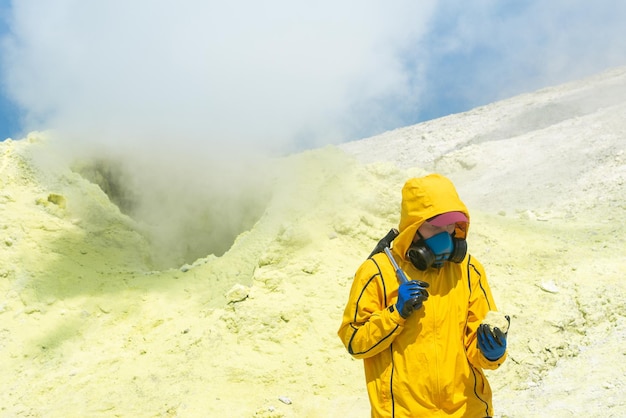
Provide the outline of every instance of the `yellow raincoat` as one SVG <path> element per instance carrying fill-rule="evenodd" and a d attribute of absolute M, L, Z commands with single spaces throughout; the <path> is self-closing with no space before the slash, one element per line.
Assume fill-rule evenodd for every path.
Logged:
<path fill-rule="evenodd" d="M 404 320 L 395 309 L 399 284 L 393 266 L 383 251 L 368 259 L 357 270 L 338 334 L 351 355 L 364 361 L 366 384 L 371 405 L 371 417 L 489 417 L 493 415 L 491 390 L 482 370 L 498 368 L 506 358 L 506 354 L 496 361 L 487 360 L 477 347 L 476 331 L 489 310 L 497 310 L 482 265 L 469 253 L 460 264 L 445 262 L 443 267 L 418 271 L 405 256 L 420 225 L 426 220 L 442 213 L 454 211 L 462 212 L 470 219 L 467 209 L 460 199 L 452 183 L 445 177 L 435 174 L 421 178 L 409 179 L 402 190 L 402 205 L 399 234 L 393 242 L 392 254 L 409 278 L 429 283 L 429 296 L 423 307 Z M 456 227 L 455 237 L 466 237 L 469 225 L 460 222 Z"/>

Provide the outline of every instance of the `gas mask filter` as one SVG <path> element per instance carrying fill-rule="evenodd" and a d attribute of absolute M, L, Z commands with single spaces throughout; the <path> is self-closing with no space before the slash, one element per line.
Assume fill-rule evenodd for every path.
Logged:
<path fill-rule="evenodd" d="M 440 268 L 446 260 L 456 263 L 462 262 L 467 252 L 467 242 L 463 239 L 454 238 L 447 232 L 442 232 L 427 239 L 423 239 L 420 233 L 420 240 L 412 244 L 407 251 L 407 256 L 414 266 L 419 270 L 424 271 L 431 267 Z"/>

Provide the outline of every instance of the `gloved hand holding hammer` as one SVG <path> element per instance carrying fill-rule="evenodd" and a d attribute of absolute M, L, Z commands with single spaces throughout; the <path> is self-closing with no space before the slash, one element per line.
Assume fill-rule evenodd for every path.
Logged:
<path fill-rule="evenodd" d="M 428 299 L 428 293 L 426 289 L 429 285 L 428 283 L 416 280 L 412 280 L 401 283 L 398 289 L 398 298 L 396 304 L 396 309 L 403 318 L 406 319 L 415 311 L 420 309 L 424 301 Z"/>

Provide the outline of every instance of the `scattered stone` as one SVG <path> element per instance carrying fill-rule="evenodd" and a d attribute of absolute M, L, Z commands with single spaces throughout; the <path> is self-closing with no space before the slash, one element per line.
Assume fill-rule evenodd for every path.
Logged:
<path fill-rule="evenodd" d="M 235 284 L 226 294 L 227 301 L 230 305 L 230 303 L 235 303 L 240 302 L 248 298 L 249 294 L 249 288 L 240 284 Z"/>
<path fill-rule="evenodd" d="M 111 308 L 107 306 L 103 306 L 102 304 L 99 304 L 98 307 L 101 312 L 105 314 L 109 314 L 110 313 L 112 309 Z"/>
<path fill-rule="evenodd" d="M 65 197 L 61 195 L 52 193 L 50 195 L 49 193 L 47 200 L 63 209 L 67 208 L 65 207 L 67 202 Z"/>
<path fill-rule="evenodd" d="M 560 290 L 556 284 L 551 280 L 545 282 L 543 282 L 538 286 L 544 291 L 555 294 L 560 292 Z"/>
<path fill-rule="evenodd" d="M 0 204 L 15 202 L 15 200 L 12 195 L 6 192 L 2 192 L 4 193 L 0 193 Z"/>

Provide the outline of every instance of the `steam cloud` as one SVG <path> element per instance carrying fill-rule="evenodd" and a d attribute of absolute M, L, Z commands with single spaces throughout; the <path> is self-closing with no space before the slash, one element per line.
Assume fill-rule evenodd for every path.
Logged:
<path fill-rule="evenodd" d="M 14 1 L 9 34 L 2 43 L 4 81 L 11 96 L 24 112 L 24 130 L 52 130 L 64 152 L 96 155 L 121 168 L 108 179 L 129 189 L 123 193 L 132 197 L 128 212 L 161 230 L 158 241 L 176 245 L 183 240 L 195 250 L 186 259 L 215 250 L 214 242 L 232 239 L 262 211 L 249 209 L 267 197 L 258 184 L 258 156 L 279 154 L 362 137 L 429 118 L 459 111 L 518 93 L 580 77 L 626 61 L 626 38 L 623 27 L 626 3 L 619 1 L 533 1 L 512 5 L 490 0 L 475 2 L 471 7 L 449 0 L 379 2 L 374 0 L 302 3 L 283 0 L 265 2 L 243 1 L 98 0 L 86 2 L 78 0 Z M 217 238 L 213 233 L 218 222 L 224 229 Z M 220 201 L 221 211 L 206 211 Z M 245 215 L 236 211 L 246 206 Z"/>
<path fill-rule="evenodd" d="M 97 1 L 87 3 L 67 0 L 45 2 L 21 1 L 14 4 L 14 33 L 5 45 L 8 61 L 8 84 L 15 99 L 27 112 L 26 124 L 32 128 L 57 129 L 65 136 L 116 144 L 132 141 L 133 145 L 151 146 L 160 141 L 192 144 L 192 149 L 209 144 L 252 146 L 274 151 L 292 147 L 293 141 L 307 141 L 311 146 L 343 139 L 348 131 L 346 121 L 352 108 L 391 95 L 398 95 L 407 87 L 396 49 L 408 38 L 415 38 L 430 16 L 430 12 L 407 1 L 392 6 L 376 2 L 326 2 L 302 5 L 287 1 L 255 2 L 248 1 L 220 2 L 192 0 L 180 3 L 169 1 Z"/>
<path fill-rule="evenodd" d="M 267 2 L 238 1 L 224 2 L 190 0 L 180 3 L 164 0 L 97 0 L 86 3 L 78 0 L 14 1 L 10 22 L 11 32 L 3 41 L 4 80 L 9 93 L 24 112 L 26 130 L 54 129 L 68 139 L 113 145 L 150 148 L 162 143 L 214 152 L 249 147 L 265 151 L 282 152 L 357 138 L 447 113 L 459 111 L 525 91 L 581 77 L 609 67 L 626 64 L 626 38 L 623 27 L 626 5 L 618 0 L 601 0 L 591 5 L 583 0 L 530 1 L 515 5 L 483 0 L 469 7 L 453 1 L 402 1 L 385 4 L 375 1 L 321 2 L 302 4 L 278 0 Z"/>

